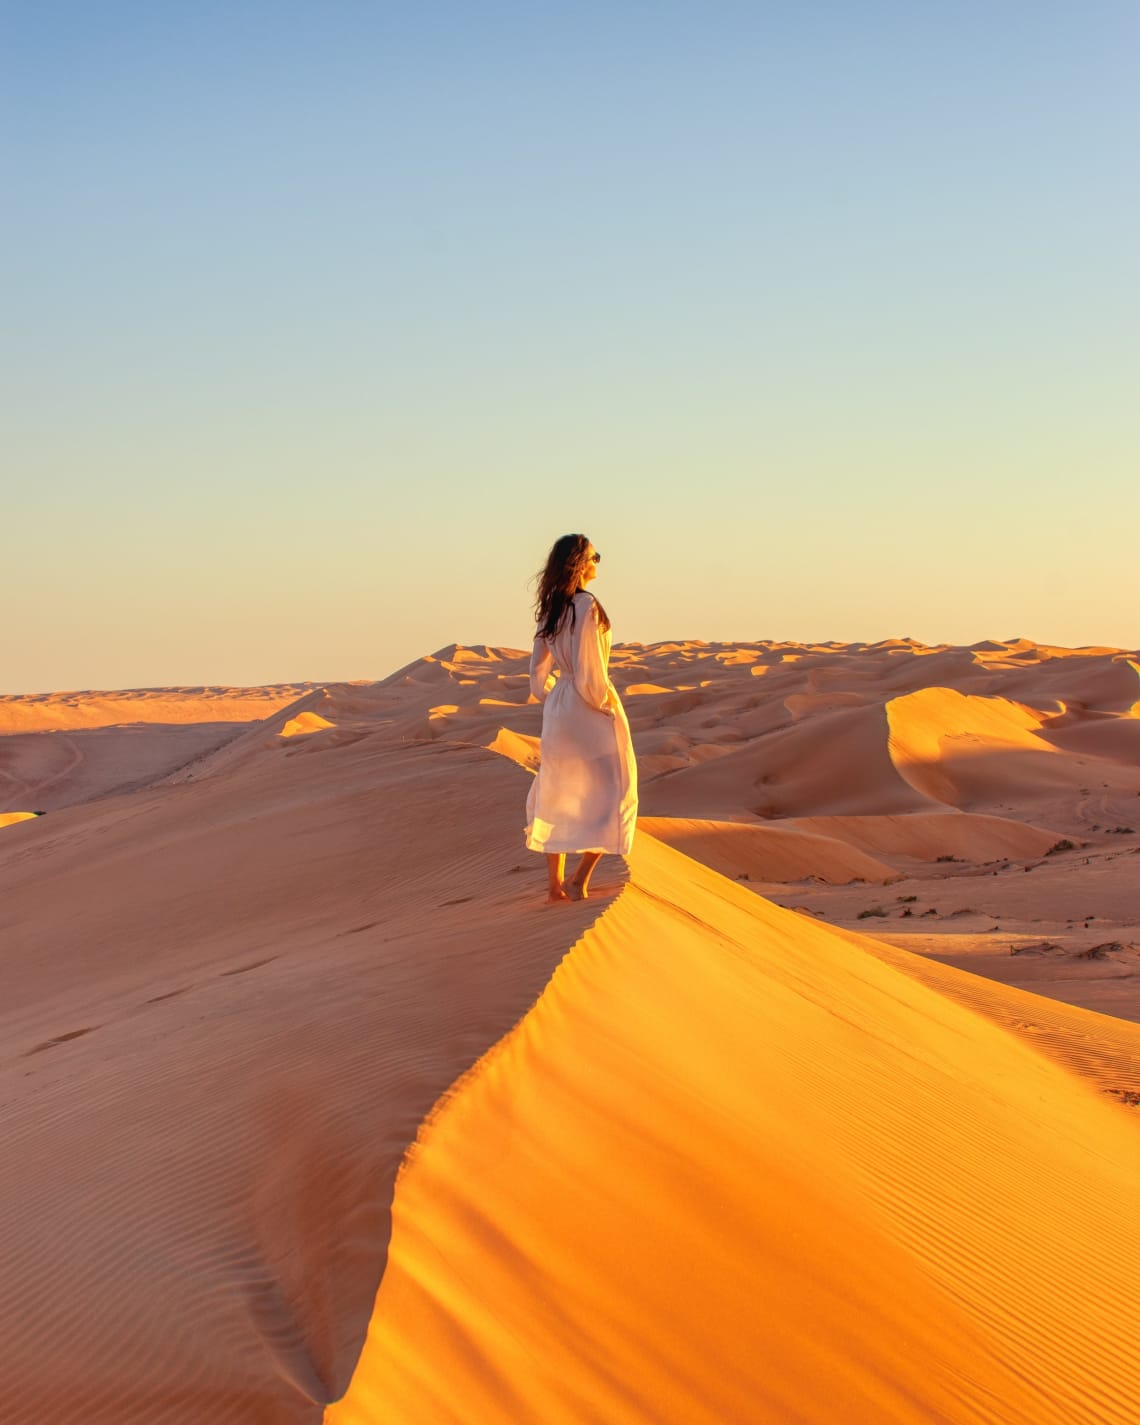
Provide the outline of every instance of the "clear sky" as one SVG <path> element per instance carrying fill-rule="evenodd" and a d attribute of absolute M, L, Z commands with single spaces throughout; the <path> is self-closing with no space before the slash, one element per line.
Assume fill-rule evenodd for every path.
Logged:
<path fill-rule="evenodd" d="M 376 677 L 449 642 L 530 643 L 530 577 L 557 534 L 583 529 L 605 556 L 597 589 L 621 639 L 985 639 L 1140 645 L 1136 558 L 1140 487 L 1140 7 L 1132 0 L 332 0 L 0 1 L 0 172 L 4 190 L 0 514 L 6 596 L 0 630 L 0 691 Z"/>

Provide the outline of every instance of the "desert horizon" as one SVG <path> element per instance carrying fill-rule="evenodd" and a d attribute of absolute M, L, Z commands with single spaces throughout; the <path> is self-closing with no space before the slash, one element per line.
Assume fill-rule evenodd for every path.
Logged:
<path fill-rule="evenodd" d="M 1127 1422 L 1140 1380 L 1140 1353 L 1127 1329 L 1140 1268 L 1125 1250 L 1140 1203 L 1140 653 L 986 640 L 959 647 L 894 639 L 873 643 L 617 643 L 609 670 L 626 706 L 641 774 L 641 812 L 632 858 L 604 858 L 589 901 L 545 904 L 542 859 L 522 847 L 523 802 L 539 753 L 540 708 L 530 700 L 526 652 L 449 644 L 373 682 L 89 691 L 0 697 L 0 912 L 5 984 L 0 1320 L 7 1345 L 0 1394 L 5 1420 L 308 1422 L 726 1421 Z"/>
<path fill-rule="evenodd" d="M 1121 0 L 1091 6 L 357 4 L 54 2 L 12 7 L 5 26 L 7 338 L 0 724 L 0 1425 L 1136 1425 L 1140 1194 L 1140 625 L 1130 587 L 1139 504 L 1136 6 Z"/>

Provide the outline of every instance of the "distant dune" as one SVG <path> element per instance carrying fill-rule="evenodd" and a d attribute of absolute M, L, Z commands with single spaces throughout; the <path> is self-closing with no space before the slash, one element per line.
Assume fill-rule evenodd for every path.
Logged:
<path fill-rule="evenodd" d="M 642 772 L 642 825 L 630 868 L 605 860 L 588 903 L 545 905 L 543 863 L 522 848 L 523 804 L 541 729 L 519 650 L 449 646 L 376 683 L 40 695 L 0 699 L 0 1126 L 0 1416 L 6 1425 L 230 1423 L 767 1425 L 777 1421 L 1131 1425 L 1140 1388 L 1140 1348 L 1131 1329 L 1140 1265 L 1129 1249 L 1140 1200 L 1140 654 L 992 641 L 954 649 L 892 639 L 876 645 L 674 643 L 614 650 Z"/>
<path fill-rule="evenodd" d="M 54 810 L 115 792 L 143 786 L 225 743 L 249 723 L 294 702 L 313 686 L 308 684 L 283 684 L 265 688 L 239 689 L 208 687 L 0 696 L 0 807 L 16 803 Z"/>
<path fill-rule="evenodd" d="M 256 688 L 236 688 L 207 686 L 17 695 L 0 695 L 0 735 L 22 732 L 61 732 L 145 723 L 167 725 L 213 722 L 244 722 L 264 717 L 270 712 L 296 700 L 317 685 L 306 683 L 286 683 Z"/>

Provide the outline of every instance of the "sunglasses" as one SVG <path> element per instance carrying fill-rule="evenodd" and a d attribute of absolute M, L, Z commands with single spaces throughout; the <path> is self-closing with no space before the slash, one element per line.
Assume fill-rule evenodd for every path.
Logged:
<path fill-rule="evenodd" d="M 590 556 L 587 562 L 592 562 L 596 564 L 600 563 L 602 557 L 600 553 L 596 552 L 591 556 Z"/>

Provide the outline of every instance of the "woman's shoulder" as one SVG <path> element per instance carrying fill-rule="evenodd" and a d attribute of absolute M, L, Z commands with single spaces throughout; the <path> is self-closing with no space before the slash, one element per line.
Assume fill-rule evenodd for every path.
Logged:
<path fill-rule="evenodd" d="M 584 590 L 578 590 L 573 597 L 573 603 L 575 615 L 592 620 L 596 619 L 598 606 L 597 601 L 591 592 Z"/>

